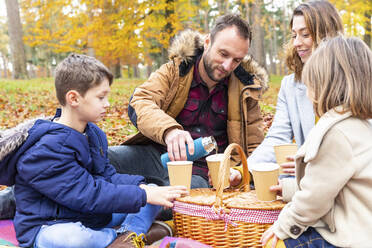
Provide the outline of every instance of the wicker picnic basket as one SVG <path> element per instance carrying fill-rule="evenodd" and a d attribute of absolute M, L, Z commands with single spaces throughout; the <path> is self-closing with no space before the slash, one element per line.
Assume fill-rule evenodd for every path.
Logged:
<path fill-rule="evenodd" d="M 202 189 L 192 189 L 187 197 L 178 198 L 174 203 L 173 212 L 176 234 L 179 237 L 191 238 L 213 247 L 262 247 L 260 240 L 261 236 L 265 230 L 269 228 L 277 218 L 281 210 L 285 205 L 283 201 L 279 200 L 271 202 L 263 202 L 258 200 L 254 191 L 250 191 L 249 183 L 250 179 L 246 157 L 241 147 L 237 144 L 230 144 L 225 150 L 224 155 L 223 166 L 220 167 L 219 180 L 216 190 L 206 188 Z M 223 185 L 225 173 L 220 173 L 225 170 L 229 164 L 230 153 L 235 149 L 237 150 L 242 161 L 244 175 L 243 179 L 244 185 L 241 190 L 235 190 L 231 189 L 223 190 Z"/>

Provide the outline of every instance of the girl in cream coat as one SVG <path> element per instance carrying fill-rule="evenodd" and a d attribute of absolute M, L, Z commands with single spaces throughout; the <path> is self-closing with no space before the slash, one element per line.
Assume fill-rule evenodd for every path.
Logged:
<path fill-rule="evenodd" d="M 290 201 L 281 212 L 277 221 L 262 235 L 262 242 L 264 246 L 272 238 L 272 248 L 279 239 L 284 241 L 286 247 L 293 247 L 306 243 L 306 247 L 371 247 L 370 237 L 372 236 L 372 185 L 372 128 L 367 119 L 372 118 L 372 52 L 362 41 L 356 38 L 345 38 L 341 36 L 328 40 L 318 48 L 309 59 L 303 71 L 302 78 L 308 89 L 308 96 L 312 100 L 316 114 L 321 118 L 311 131 L 307 139 L 296 155 L 296 179 L 285 179 L 281 181 L 283 197 Z"/>

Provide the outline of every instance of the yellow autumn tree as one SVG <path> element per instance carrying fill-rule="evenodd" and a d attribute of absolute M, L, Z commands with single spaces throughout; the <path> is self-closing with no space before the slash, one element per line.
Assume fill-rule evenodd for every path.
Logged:
<path fill-rule="evenodd" d="M 166 58 L 166 52 L 172 37 L 180 31 L 186 28 L 200 29 L 202 23 L 200 19 L 200 13 L 208 13 L 208 1 L 178 0 L 161 0 L 157 1 L 145 0 L 83 0 L 79 1 L 69 0 L 22 0 L 21 4 L 25 31 L 25 41 L 28 46 L 45 51 L 45 55 L 58 54 L 65 54 L 71 52 L 79 52 L 98 57 L 106 64 L 113 67 L 123 65 L 133 66 L 139 63 L 152 64 L 154 57 L 162 56 L 164 63 Z"/>
<path fill-rule="evenodd" d="M 41 0 L 23 0 L 21 2 L 22 18 L 25 28 L 25 32 L 24 39 L 27 44 L 32 47 L 38 46 L 56 53 L 79 51 L 83 48 L 85 44 L 82 38 L 84 36 L 83 21 L 76 23 L 77 18 L 73 18 L 78 14 L 77 8 L 73 9 L 73 5 L 70 0 L 55 0 L 51 1 Z"/>
<path fill-rule="evenodd" d="M 364 39 L 369 44 L 367 45 L 371 46 L 371 31 L 372 1 L 370 0 L 363 1 L 359 0 L 345 0 L 341 1 L 337 0 L 330 0 L 336 7 L 339 11 L 342 17 L 343 22 L 345 27 L 345 34 L 349 36 L 357 36 Z"/>

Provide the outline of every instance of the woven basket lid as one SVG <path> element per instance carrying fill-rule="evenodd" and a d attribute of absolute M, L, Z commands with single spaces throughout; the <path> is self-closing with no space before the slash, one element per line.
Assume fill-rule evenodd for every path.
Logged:
<path fill-rule="evenodd" d="M 279 210 L 283 208 L 285 204 L 282 200 L 278 199 L 279 200 L 267 202 L 258 200 L 256 196 L 255 191 L 243 192 L 235 190 L 228 189 L 223 191 L 222 198 L 222 204 L 224 208 L 230 208 L 260 210 Z M 190 195 L 177 199 L 177 201 L 191 204 L 211 206 L 215 205 L 216 201 L 216 190 L 205 188 L 198 189 L 194 189 L 190 190 Z"/>
<path fill-rule="evenodd" d="M 233 143 L 227 147 L 224 153 L 224 158 L 220 170 L 218 183 L 216 190 L 207 188 L 191 189 L 189 195 L 181 198 L 178 198 L 177 201 L 186 203 L 199 205 L 214 206 L 218 208 L 230 208 L 260 210 L 279 210 L 283 208 L 285 204 L 281 199 L 269 202 L 261 201 L 257 199 L 255 191 L 250 191 L 249 180 L 250 182 L 250 173 L 249 175 L 247 160 L 243 150 L 238 144 Z M 243 165 L 243 181 L 244 185 L 241 190 L 227 189 L 223 190 L 223 185 L 225 174 L 224 172 L 229 164 L 229 160 L 231 153 L 234 149 L 238 151 Z"/>

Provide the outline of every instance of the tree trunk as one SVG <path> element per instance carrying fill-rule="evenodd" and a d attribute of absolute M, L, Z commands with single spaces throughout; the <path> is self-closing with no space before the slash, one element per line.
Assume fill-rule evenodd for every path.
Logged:
<path fill-rule="evenodd" d="M 166 48 L 165 50 L 163 46 L 161 49 L 161 64 L 165 64 L 168 60 L 168 54 Z"/>
<path fill-rule="evenodd" d="M 364 29 L 365 27 L 365 33 L 363 39 L 367 45 L 371 48 L 372 48 L 371 37 L 372 15 L 371 11 L 367 12 L 367 10 L 364 15 L 365 15 L 366 21 L 365 19 L 365 24 Z"/>
<path fill-rule="evenodd" d="M 118 59 L 114 66 L 114 72 L 113 70 L 114 74 L 114 78 L 120 78 L 122 76 L 121 71 L 121 64 L 119 59 Z"/>
<path fill-rule="evenodd" d="M 48 61 L 46 61 L 45 66 L 46 73 L 46 77 L 48 77 L 48 79 L 51 75 L 50 69 L 50 65 Z"/>
<path fill-rule="evenodd" d="M 219 0 L 217 4 L 218 4 L 219 15 L 223 15 L 229 12 L 229 1 L 227 0 Z"/>
<path fill-rule="evenodd" d="M 271 21 L 271 26 L 270 31 L 273 37 L 273 39 L 270 39 L 270 43 L 271 49 L 270 53 L 271 57 L 270 61 L 271 67 L 271 73 L 275 75 L 277 74 L 276 66 L 277 48 L 277 36 L 275 28 L 275 16 L 272 16 Z"/>
<path fill-rule="evenodd" d="M 252 42 L 250 50 L 250 52 L 257 62 L 261 65 L 265 67 L 266 67 L 265 57 L 264 46 L 264 31 L 260 24 L 261 22 L 261 4 L 262 4 L 260 0 L 256 0 L 254 4 L 252 4 L 251 16 L 252 22 Z"/>
<path fill-rule="evenodd" d="M 131 70 L 130 69 L 131 67 L 128 63 L 127 67 L 127 71 L 128 75 L 127 76 L 128 78 L 132 78 Z"/>
<path fill-rule="evenodd" d="M 174 4 L 175 1 L 173 0 L 166 0 L 165 18 L 167 21 L 166 25 L 165 25 L 164 29 L 167 34 L 172 34 L 174 30 L 174 28 L 173 23 L 169 21 L 170 17 L 175 13 Z M 167 50 L 162 47 L 162 52 L 161 50 L 162 56 L 162 64 L 166 63 L 168 60 L 168 55 Z"/>
<path fill-rule="evenodd" d="M 7 60 L 4 54 L 2 54 L 3 66 L 3 70 L 4 68 L 3 73 L 3 78 L 7 78 L 8 77 L 7 72 L 8 68 L 7 67 Z"/>
<path fill-rule="evenodd" d="M 204 17 L 204 21 L 203 19 L 204 25 L 204 31 L 205 33 L 209 33 L 209 23 L 208 19 L 209 11 L 207 10 L 205 10 Z"/>
<path fill-rule="evenodd" d="M 134 78 L 140 78 L 140 74 L 139 69 L 137 64 L 133 65 L 133 70 Z"/>
<path fill-rule="evenodd" d="M 151 77 L 150 76 L 152 72 L 152 66 L 153 65 L 149 64 L 146 66 L 147 76 L 147 77 Z"/>
<path fill-rule="evenodd" d="M 290 30 L 288 26 L 287 17 L 287 12 L 286 14 L 287 6 L 285 6 L 283 10 L 283 15 L 282 20 L 284 20 L 283 23 L 284 27 L 283 28 L 283 38 L 284 42 L 287 42 L 288 40 L 287 33 L 287 29 Z M 283 59 L 281 63 L 282 65 L 283 70 L 281 70 L 281 75 L 287 75 L 288 73 L 288 68 L 286 64 L 285 59 Z"/>
<path fill-rule="evenodd" d="M 20 78 L 27 78 L 26 61 L 23 39 L 22 27 L 21 24 L 19 10 L 18 0 L 6 0 L 6 5 L 8 21 L 8 26 L 10 41 L 10 45 L 11 55 L 13 67 L 13 78 L 17 79 Z"/>
<path fill-rule="evenodd" d="M 275 75 L 276 73 L 276 68 L 275 55 L 273 45 L 274 47 L 273 43 L 273 39 L 270 39 L 270 49 L 269 53 L 270 65 L 270 73 Z"/>
<path fill-rule="evenodd" d="M 251 24 L 250 17 L 250 12 L 249 1 L 247 0 L 245 0 L 244 5 L 245 3 L 245 11 L 246 9 L 245 14 L 245 18 L 248 23 Z"/>
<path fill-rule="evenodd" d="M 31 64 L 29 68 L 29 72 L 28 75 L 29 73 L 29 78 L 35 78 L 36 76 L 35 65 Z"/>

